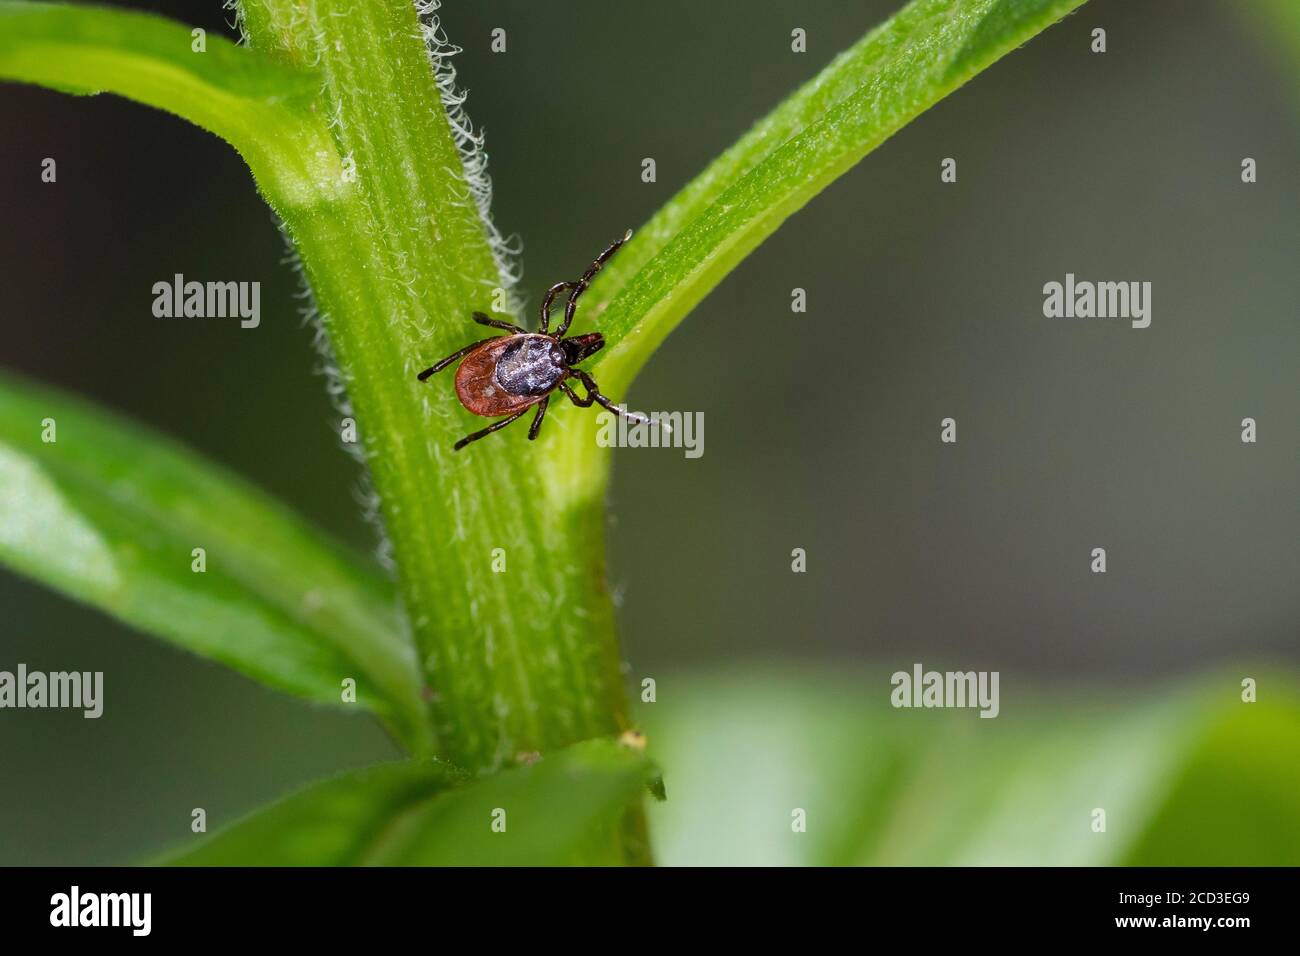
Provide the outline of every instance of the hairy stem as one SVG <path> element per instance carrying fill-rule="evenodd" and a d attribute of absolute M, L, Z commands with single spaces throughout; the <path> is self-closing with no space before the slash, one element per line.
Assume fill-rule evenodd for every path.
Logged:
<path fill-rule="evenodd" d="M 301 255 L 357 420 L 398 571 L 399 586 L 428 683 L 440 746 L 450 759 L 472 771 L 500 767 L 524 753 L 542 752 L 586 738 L 613 733 L 623 725 L 625 705 L 609 600 L 605 591 L 599 502 L 589 500 L 558 511 L 548 508 L 541 447 L 515 434 L 452 453 L 454 440 L 484 423 L 459 410 L 446 377 L 419 384 L 416 372 L 481 334 L 468 320 L 472 310 L 490 311 L 501 275 L 465 174 L 413 8 L 407 0 L 246 0 L 243 21 L 251 45 L 283 61 L 316 70 L 322 83 L 319 101 L 350 179 L 344 198 L 312 207 L 280 207 L 286 226 Z"/>

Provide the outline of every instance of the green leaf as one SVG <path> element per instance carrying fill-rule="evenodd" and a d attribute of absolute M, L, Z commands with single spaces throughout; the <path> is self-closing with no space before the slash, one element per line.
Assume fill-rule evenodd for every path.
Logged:
<path fill-rule="evenodd" d="M 408 746 L 425 753 L 431 744 L 414 653 L 401 628 L 390 585 L 266 495 L 181 447 L 64 394 L 0 375 L 0 561 L 21 573 L 191 651 L 223 663 L 282 691 L 339 706 L 344 678 L 356 680 L 359 703 L 388 719 Z M 192 571 L 195 548 L 204 548 L 205 572 Z"/>
<path fill-rule="evenodd" d="M 308 204 L 340 195 L 344 190 L 341 162 L 324 120 L 311 109 L 322 79 L 312 71 L 287 65 L 218 36 L 205 36 L 206 50 L 195 53 L 190 28 L 150 14 L 109 8 L 0 0 L 0 79 L 40 84 L 71 93 L 112 92 L 176 114 L 228 141 L 239 150 L 274 203 L 281 207 Z"/>
<path fill-rule="evenodd" d="M 1254 34 L 1262 49 L 1273 54 L 1281 67 L 1287 71 L 1293 95 L 1300 96 L 1300 5 L 1293 0 L 1257 0 L 1251 3 L 1228 3 L 1233 14 L 1240 18 L 1248 30 Z"/>
<path fill-rule="evenodd" d="M 1117 695 L 1033 695 L 1026 701 L 1003 681 L 999 717 L 982 720 L 974 710 L 892 709 L 889 682 L 877 672 L 855 681 L 844 675 L 754 674 L 684 681 L 673 687 L 674 706 L 645 707 L 648 739 L 658 759 L 672 771 L 672 799 L 650 809 L 657 856 L 664 864 L 858 865 L 1295 865 L 1300 862 L 1300 694 L 1290 679 L 1261 678 L 1259 703 L 1242 703 L 1237 677 L 1210 678 L 1191 685 Z M 806 833 L 792 832 L 792 810 L 806 811 Z M 1105 810 L 1105 833 L 1092 831 L 1094 808 Z"/>
<path fill-rule="evenodd" d="M 628 812 L 653 772 L 643 753 L 599 739 L 579 744 L 524 766 L 479 779 L 469 778 L 437 761 L 383 765 L 318 784 L 253 815 L 166 861 L 177 865 L 288 865 L 525 865 L 618 864 L 626 859 L 616 843 Z"/>
<path fill-rule="evenodd" d="M 1295 866 L 1300 864 L 1300 689 L 1286 680 L 1261 680 L 1261 700 L 1254 705 L 1226 704 L 1195 742 L 1195 748 L 1170 785 L 1162 804 L 1123 859 L 1124 864 L 1154 866 Z M 1232 689 L 1231 681 L 1220 686 Z"/>
<path fill-rule="evenodd" d="M 781 223 L 899 129 L 987 67 L 1082 4 L 1083 0 L 915 0 L 835 59 L 825 69 L 771 112 L 678 194 L 644 226 L 592 286 L 583 315 L 596 316 L 611 346 L 594 359 L 602 386 L 620 396 L 656 348 L 686 314 Z"/>

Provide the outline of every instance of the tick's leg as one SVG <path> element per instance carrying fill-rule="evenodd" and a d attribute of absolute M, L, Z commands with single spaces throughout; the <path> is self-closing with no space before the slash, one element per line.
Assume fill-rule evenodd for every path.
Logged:
<path fill-rule="evenodd" d="M 595 401 L 590 395 L 585 399 L 580 399 L 574 390 L 564 382 L 561 382 L 558 387 L 566 394 L 575 406 L 586 408 L 591 406 Z"/>
<path fill-rule="evenodd" d="M 599 254 L 588 269 L 577 283 L 570 283 L 571 291 L 566 304 L 564 319 L 554 335 L 561 337 L 566 333 L 573 319 L 578 298 L 585 292 L 594 276 L 598 273 L 608 259 L 627 241 L 631 238 L 632 232 L 629 228 L 624 235 Z"/>
<path fill-rule="evenodd" d="M 538 404 L 536 414 L 530 426 L 528 434 L 528 440 L 532 441 L 536 438 L 545 415 L 550 396 L 548 395 Z"/>
<path fill-rule="evenodd" d="M 631 421 L 658 426 L 660 423 L 637 413 L 628 411 L 615 404 L 600 392 L 594 381 L 589 374 L 579 369 L 570 369 L 571 373 L 583 383 L 587 390 L 588 394 L 585 401 L 581 402 L 570 392 L 570 396 L 575 402 L 583 407 L 588 407 L 593 401 L 610 411 Z"/>
<path fill-rule="evenodd" d="M 525 334 L 526 330 L 518 326 L 508 322 L 491 318 L 485 314 L 480 312 L 473 312 L 473 320 L 479 324 L 516 333 Z"/>
<path fill-rule="evenodd" d="M 452 450 L 457 451 L 470 443 L 478 440 L 506 426 L 524 415 L 528 409 L 524 409 L 508 417 L 500 420 L 458 441 Z"/>
<path fill-rule="evenodd" d="M 539 331 L 543 334 L 549 334 L 548 330 L 551 307 L 556 296 L 562 291 L 575 287 L 578 283 L 563 281 L 555 284 L 549 288 L 543 300 L 540 310 L 540 324 Z"/>
<path fill-rule="evenodd" d="M 448 356 L 429 368 L 420 373 L 417 377 L 419 381 L 424 381 L 432 375 L 442 370 L 480 345 L 493 340 L 489 338 L 471 344 Z"/>

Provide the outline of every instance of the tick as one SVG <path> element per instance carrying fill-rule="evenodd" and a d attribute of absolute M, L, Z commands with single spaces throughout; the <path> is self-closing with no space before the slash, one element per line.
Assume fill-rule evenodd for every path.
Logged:
<path fill-rule="evenodd" d="M 654 424 L 643 416 L 622 409 L 601 393 L 589 373 L 575 366 L 605 346 L 603 335 L 595 332 L 565 338 L 574 316 L 578 301 L 600 269 L 632 235 L 631 230 L 599 254 L 579 280 L 558 282 L 549 288 L 540 307 L 540 331 L 533 333 L 511 323 L 494 319 L 481 312 L 472 313 L 474 322 L 511 333 L 478 341 L 455 352 L 417 375 L 421 382 L 463 358 L 454 378 L 457 398 L 468 411 L 487 418 L 506 416 L 455 443 L 455 451 L 509 425 L 535 406 L 536 410 L 527 437 L 533 441 L 539 432 L 552 392 L 559 388 L 577 407 L 590 407 L 593 403 L 635 422 Z M 554 332 L 549 331 L 550 312 L 556 297 L 565 290 L 569 292 L 562 321 Z M 568 382 L 573 378 L 582 384 L 587 394 L 582 399 Z"/>

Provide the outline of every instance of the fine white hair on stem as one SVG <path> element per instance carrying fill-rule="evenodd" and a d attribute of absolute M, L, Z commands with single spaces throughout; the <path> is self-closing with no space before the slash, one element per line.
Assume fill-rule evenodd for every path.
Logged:
<path fill-rule="evenodd" d="M 223 9 L 234 13 L 234 22 L 230 24 L 239 34 L 238 44 L 246 46 L 250 44 L 247 31 L 245 13 L 241 0 L 224 0 Z"/>
<path fill-rule="evenodd" d="M 358 442 L 343 441 L 341 425 L 343 419 L 356 419 L 349 397 L 346 378 L 335 359 L 323 317 L 320 312 L 300 257 L 285 227 L 277 221 L 287 250 L 282 263 L 289 266 L 298 276 L 299 289 L 295 296 L 299 301 L 298 312 L 303 323 L 311 327 L 313 344 L 320 360 L 315 371 L 325 379 L 325 390 L 339 418 L 331 425 L 344 451 L 362 466 L 354 495 L 364 519 L 374 529 L 377 540 L 375 556 L 381 566 L 391 572 L 395 569 L 392 546 L 383 522 L 380 498 L 374 487 L 370 472 L 366 466 L 369 453 L 363 436 L 358 431 Z"/>
<path fill-rule="evenodd" d="M 452 135 L 461 159 L 464 178 L 485 229 L 505 299 L 505 310 L 516 317 L 522 313 L 522 304 L 515 291 L 522 274 L 519 259 L 522 250 L 518 237 L 505 237 L 494 223 L 491 215 L 492 183 L 487 170 L 488 156 L 484 148 L 484 131 L 475 129 L 464 107 L 468 93 L 456 87 L 457 73 L 450 59 L 462 50 L 450 42 L 442 29 L 437 12 L 441 6 L 441 0 L 413 0 L 420 28 Z"/>

